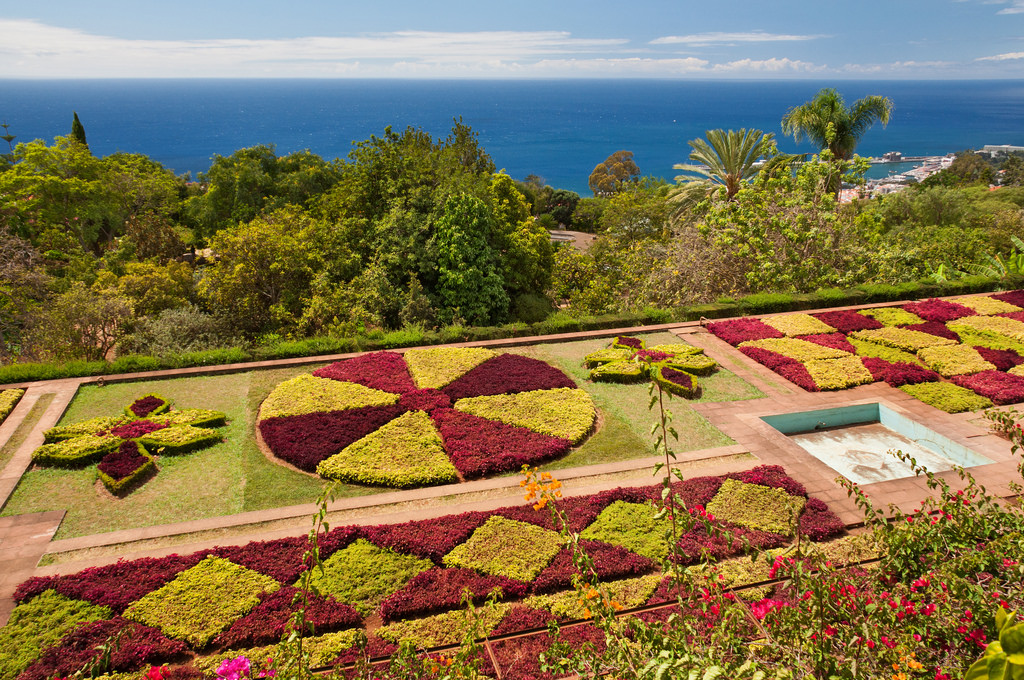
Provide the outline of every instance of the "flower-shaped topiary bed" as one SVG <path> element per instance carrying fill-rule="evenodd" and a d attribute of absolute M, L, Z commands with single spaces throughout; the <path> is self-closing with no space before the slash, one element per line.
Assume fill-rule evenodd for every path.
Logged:
<path fill-rule="evenodd" d="M 306 472 L 315 472 L 326 478 L 366 484 L 404 488 L 458 481 L 514 470 L 563 456 L 590 434 L 598 414 L 591 398 L 561 371 L 544 362 L 514 354 L 501 354 L 482 348 L 435 348 L 410 350 L 404 354 L 380 351 L 336 363 L 279 384 L 262 404 L 257 428 L 264 444 L 278 458 Z"/>
<path fill-rule="evenodd" d="M 590 379 L 599 382 L 633 383 L 650 379 L 671 393 L 688 398 L 695 398 L 701 393 L 697 375 L 711 375 L 718 367 L 717 361 L 703 354 L 703 349 L 683 343 L 663 344 L 647 348 L 643 339 L 627 336 L 618 336 L 609 348 L 588 354 L 583 362 L 590 369 Z"/>
<path fill-rule="evenodd" d="M 869 309 L 827 311 L 813 314 L 793 313 L 760 318 L 744 318 L 708 324 L 708 330 L 752 358 L 808 391 L 837 390 L 882 380 L 923 401 L 948 412 L 975 410 L 998 404 L 1024 403 L 1024 290 L 1000 293 L 918 301 L 896 306 Z"/>
<path fill-rule="evenodd" d="M 459 642 L 467 629 L 460 604 L 465 591 L 478 603 L 500 586 L 501 602 L 494 610 L 482 610 L 485 632 L 495 635 L 546 626 L 547 621 L 583 618 L 587 615 L 572 587 L 575 566 L 548 512 L 517 505 L 488 512 L 471 512 L 395 525 L 343 526 L 319 537 L 324 569 L 314 571 L 307 618 L 316 628 L 309 646 L 315 666 L 351 660 L 358 629 L 370 618 L 384 622 L 370 634 L 370 654 L 388 654 L 404 639 L 424 648 Z M 302 573 L 306 539 L 298 537 L 213 549 L 192 554 L 120 562 L 67 575 L 32 578 L 17 587 L 15 612 L 0 633 L 0 680 L 42 680 L 74 673 L 91 650 L 119 631 L 127 629 L 114 656 L 113 670 L 130 671 L 165 662 L 186 662 L 197 652 L 203 656 L 190 662 L 212 674 L 224 659 L 244 654 L 250 659 L 265 659 L 274 652 L 260 647 L 278 642 L 297 603 L 294 597 Z M 679 537 L 677 560 L 686 565 L 697 561 L 703 552 L 720 560 L 741 554 L 744 544 L 769 549 L 789 544 L 797 532 L 815 541 L 845 534 L 844 526 L 822 501 L 807 497 L 804 488 L 776 466 L 763 466 L 746 472 L 687 480 L 673 485 L 692 512 L 712 517 L 716 530 L 708 533 L 703 526 Z M 660 499 L 661 485 L 620 489 L 558 502 L 612 596 L 626 608 L 672 600 L 664 587 L 661 562 L 670 552 L 663 519 L 656 519 L 653 504 Z M 536 669 L 536 653 L 517 668 L 515 646 L 499 646 L 497 657 L 508 678 Z"/>

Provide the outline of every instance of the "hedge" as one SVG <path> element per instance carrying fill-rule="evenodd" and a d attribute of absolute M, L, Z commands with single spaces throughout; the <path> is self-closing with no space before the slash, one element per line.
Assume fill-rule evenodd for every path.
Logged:
<path fill-rule="evenodd" d="M 701 389 L 696 377 L 674 365 L 660 364 L 653 367 L 651 377 L 657 383 L 664 389 L 672 394 L 686 398 L 697 398 L 700 394 Z"/>
<path fill-rule="evenodd" d="M 716 496 L 707 506 L 707 511 L 719 519 L 752 529 L 792 536 L 798 524 L 800 516 L 806 502 L 804 498 L 788 494 L 783 490 L 740 481 L 728 478 L 723 484 Z"/>
<path fill-rule="evenodd" d="M 156 468 L 154 459 L 137 443 L 133 441 L 123 441 L 117 450 L 106 455 L 99 463 L 97 467 L 99 479 L 110 492 L 116 495 L 126 493 L 146 480 L 147 476 L 154 472 Z"/>
<path fill-rule="evenodd" d="M 4 421 L 12 411 L 25 392 L 25 389 L 9 389 L 0 391 L 0 424 Z"/>
<path fill-rule="evenodd" d="M 589 378 L 596 382 L 610 382 L 628 384 L 646 381 L 648 377 L 647 368 L 643 363 L 628 359 L 603 363 L 596 366 L 589 372 Z"/>
<path fill-rule="evenodd" d="M 445 556 L 443 561 L 446 566 L 474 569 L 484 573 L 522 581 L 531 581 L 548 565 L 562 547 L 562 537 L 556 532 L 498 516 L 492 516 L 474 532 L 468 540 L 457 546 Z"/>
<path fill-rule="evenodd" d="M 51 443 L 61 441 L 85 435 L 95 435 L 100 432 L 108 431 L 116 427 L 129 423 L 134 419 L 123 416 L 116 416 L 112 417 L 103 416 L 65 425 L 52 427 L 44 431 L 44 442 Z"/>
<path fill-rule="evenodd" d="M 116 450 L 122 440 L 112 436 L 83 435 L 70 439 L 42 445 L 32 452 L 32 461 L 37 464 L 45 466 L 64 467 L 83 467 L 96 462 L 112 451 Z"/>
<path fill-rule="evenodd" d="M 629 349 L 622 349 L 609 348 L 598 350 L 587 355 L 584 360 L 584 364 L 586 368 L 591 369 L 609 363 L 620 361 L 627 361 L 631 359 L 633 351 Z"/>
<path fill-rule="evenodd" d="M 835 328 L 820 320 L 806 313 L 791 313 L 763 318 L 764 323 L 779 331 L 788 337 L 817 334 L 822 334 L 834 332 Z"/>
<path fill-rule="evenodd" d="M 981 396 L 969 389 L 950 383 L 932 382 L 909 385 L 904 385 L 898 388 L 918 400 L 950 413 L 957 413 L 976 410 L 990 407 L 994 404 L 989 398 Z"/>
<path fill-rule="evenodd" d="M 560 388 L 515 394 L 477 397 L 461 399 L 454 405 L 457 410 L 508 424 L 527 428 L 539 433 L 568 440 L 575 444 L 580 442 L 590 431 L 596 419 L 597 411 L 592 399 L 588 393 L 580 389 Z"/>
<path fill-rule="evenodd" d="M 131 418 L 144 418 L 157 415 L 164 413 L 170 409 L 170 402 L 163 397 L 155 393 L 151 393 L 138 398 L 125 408 L 125 415 Z"/>
<path fill-rule="evenodd" d="M 178 455 L 187 453 L 210 446 L 221 441 L 221 436 L 218 432 L 204 428 L 199 428 L 189 425 L 177 425 L 154 431 L 139 438 L 139 442 L 157 454 L 170 455 Z"/>

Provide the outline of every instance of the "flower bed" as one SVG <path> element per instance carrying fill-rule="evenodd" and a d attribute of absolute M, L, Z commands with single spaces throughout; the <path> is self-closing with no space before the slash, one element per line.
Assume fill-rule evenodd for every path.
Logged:
<path fill-rule="evenodd" d="M 342 361 L 283 383 L 272 391 L 261 408 L 258 427 L 262 440 L 275 456 L 305 471 L 349 482 L 403 488 L 458 481 L 458 473 L 467 479 L 516 470 L 524 464 L 534 464 L 565 455 L 589 433 L 596 419 L 596 406 L 567 375 L 545 362 L 515 354 L 503 354 L 472 348 L 433 348 L 405 353 L 379 352 Z M 317 395 L 298 408 L 294 403 L 308 387 Z"/>
<path fill-rule="evenodd" d="M 624 349 L 636 352 L 645 348 L 645 344 L 643 340 L 638 338 L 626 336 L 619 336 L 613 343 L 612 349 Z"/>
<path fill-rule="evenodd" d="M 831 359 L 849 356 L 849 352 L 796 338 L 779 338 L 745 342 L 739 347 L 754 347 L 778 353 L 800 362 L 823 359 Z"/>
<path fill-rule="evenodd" d="M 971 389 L 980 396 L 987 398 L 997 405 L 1014 404 L 1024 401 L 1024 377 L 992 370 L 969 375 L 954 376 L 953 380 L 957 385 Z"/>
<path fill-rule="evenodd" d="M 958 343 L 962 340 L 956 333 L 952 331 L 943 323 L 932 321 L 922 323 L 900 326 L 901 328 L 926 333 L 951 340 Z"/>
<path fill-rule="evenodd" d="M 867 369 L 859 358 L 854 356 L 848 356 L 835 359 L 811 360 L 803 364 L 817 391 L 839 390 L 873 382 L 874 378 L 871 372 Z"/>
<path fill-rule="evenodd" d="M 959 319 L 949 324 L 950 329 L 963 336 L 965 331 L 972 331 L 977 334 L 997 339 L 1006 338 L 1024 344 L 1024 322 L 1007 317 L 987 316 L 975 316 Z"/>
<path fill-rule="evenodd" d="M 890 326 L 875 330 L 859 331 L 850 334 L 854 338 L 884 345 L 908 352 L 916 353 L 923 348 L 956 344 L 956 341 L 923 332 Z"/>
<path fill-rule="evenodd" d="M 647 367 L 642 363 L 628 359 L 603 363 L 596 366 L 590 371 L 589 376 L 592 381 L 623 383 L 628 384 L 642 382 L 648 379 Z"/>
<path fill-rule="evenodd" d="M 122 441 L 117 451 L 107 454 L 99 463 L 97 467 L 99 479 L 110 492 L 116 495 L 126 493 L 134 486 L 144 481 L 145 476 L 155 472 L 155 463 L 153 457 L 146 452 L 136 441 Z"/>
<path fill-rule="evenodd" d="M 780 332 L 787 337 L 817 334 L 828 334 L 836 331 L 836 329 L 823 321 L 808 314 L 802 313 L 791 313 L 767 317 L 763 318 L 764 323 Z"/>
<path fill-rule="evenodd" d="M 43 445 L 37 448 L 32 455 L 33 462 L 42 466 L 65 467 L 83 467 L 96 462 L 117 448 L 121 440 L 111 436 L 83 435 L 75 438 Z"/>
<path fill-rule="evenodd" d="M 1003 350 L 980 346 L 973 347 L 982 358 L 995 366 L 996 370 L 1003 371 L 1009 371 L 1015 367 L 1024 364 L 1024 357 L 1012 350 L 1007 349 Z"/>
<path fill-rule="evenodd" d="M 883 359 L 871 357 L 861 357 L 862 362 L 876 380 L 884 381 L 894 387 L 910 384 L 917 384 L 925 382 L 935 382 L 940 380 L 939 374 L 916 364 L 897 362 L 890 362 Z"/>
<path fill-rule="evenodd" d="M 917 384 L 908 384 L 898 388 L 921 401 L 949 413 L 957 413 L 991 407 L 994 403 L 988 398 L 977 394 L 971 390 L 954 384 L 946 383 L 929 382 Z"/>
<path fill-rule="evenodd" d="M 691 354 L 693 355 L 678 356 L 664 359 L 663 363 L 671 368 L 700 376 L 711 375 L 718 367 L 718 363 L 713 359 L 703 354 Z"/>
<path fill-rule="evenodd" d="M 975 311 L 979 315 L 992 315 L 1004 313 L 1009 313 L 1022 311 L 1022 308 L 997 297 L 984 295 L 974 295 L 957 298 L 957 303 Z"/>
<path fill-rule="evenodd" d="M 833 332 L 829 333 L 809 335 L 803 336 L 799 339 L 846 352 L 852 354 L 856 354 L 856 349 L 842 333 Z"/>
<path fill-rule="evenodd" d="M 978 314 L 975 310 L 961 304 L 951 301 L 932 298 L 903 305 L 902 308 L 929 322 L 936 322 L 944 324 L 957 319 Z"/>
<path fill-rule="evenodd" d="M 697 380 L 693 375 L 674 366 L 664 365 L 659 365 L 654 367 L 652 378 L 668 392 L 686 398 L 694 398 L 700 395 L 700 387 Z"/>
<path fill-rule="evenodd" d="M 976 373 L 995 369 L 994 365 L 984 359 L 980 353 L 972 347 L 964 345 L 954 345 L 950 346 L 924 348 L 918 352 L 918 356 L 932 369 L 944 377 L 950 377 Z"/>
<path fill-rule="evenodd" d="M 913 325 L 923 323 L 924 319 L 902 308 L 893 306 L 859 310 L 859 314 L 873 318 L 885 327 L 909 325 Z"/>
<path fill-rule="evenodd" d="M 743 318 L 711 323 L 707 325 L 709 331 L 731 345 L 738 346 L 743 343 L 758 340 L 784 337 L 783 333 L 758 319 L 750 318 Z"/>
<path fill-rule="evenodd" d="M 0 391 L 0 424 L 6 419 L 13 410 L 18 402 L 25 393 L 25 389 L 8 389 Z"/>
<path fill-rule="evenodd" d="M 170 409 L 170 402 L 163 397 L 155 393 L 151 393 L 138 398 L 125 408 L 125 415 L 134 418 L 144 418 L 162 414 Z"/>
<path fill-rule="evenodd" d="M 586 355 L 584 362 L 586 367 L 590 369 L 606 364 L 619 361 L 626 361 L 630 360 L 634 353 L 632 350 L 624 349 L 606 348 L 608 349 L 599 350 Z"/>
<path fill-rule="evenodd" d="M 594 365 L 589 377 L 596 382 L 636 383 L 651 379 L 673 394 L 687 398 L 695 398 L 701 393 L 695 375 L 711 375 L 718 367 L 717 361 L 703 354 L 703 349 L 683 343 L 665 344 L 647 350 L 639 339 L 620 336 L 610 350 L 600 350 L 585 357 L 584 362 L 587 366 Z M 611 352 L 630 352 L 628 359 L 620 359 L 605 363 L 601 361 Z M 637 342 L 626 343 L 633 340 Z"/>
<path fill-rule="evenodd" d="M 831 326 L 841 333 L 846 334 L 859 330 L 869 330 L 881 328 L 882 324 L 871 316 L 860 314 L 851 310 L 838 310 L 815 313 L 814 317 Z"/>

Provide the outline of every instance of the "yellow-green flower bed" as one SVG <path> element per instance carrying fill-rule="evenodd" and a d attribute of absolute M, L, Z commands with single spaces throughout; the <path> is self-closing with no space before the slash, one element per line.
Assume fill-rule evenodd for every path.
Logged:
<path fill-rule="evenodd" d="M 120 415 L 111 417 L 102 416 L 48 429 L 44 432 L 44 441 L 50 443 L 74 438 L 85 435 L 94 435 L 99 432 L 105 431 L 132 421 L 126 416 Z"/>
<path fill-rule="evenodd" d="M 675 356 L 664 363 L 673 368 L 697 375 L 704 376 L 709 375 L 715 371 L 718 367 L 718 363 L 713 359 L 703 354 Z"/>
<path fill-rule="evenodd" d="M 848 341 L 854 346 L 857 352 L 857 356 L 882 359 L 894 363 L 907 363 L 924 366 L 923 363 L 916 354 L 889 346 L 852 337 L 848 337 Z"/>
<path fill-rule="evenodd" d="M 64 467 L 81 467 L 94 463 L 107 454 L 115 450 L 121 441 L 119 438 L 110 436 L 82 435 L 74 438 L 41 445 L 32 454 L 32 459 L 34 463 L 45 466 Z"/>
<path fill-rule="evenodd" d="M 391 405 L 398 401 L 398 395 L 374 389 L 350 382 L 345 382 L 316 377 L 307 373 L 279 384 L 267 398 L 260 409 L 260 419 L 288 416 L 294 416 L 318 412 L 330 412 L 363 407 Z"/>
<path fill-rule="evenodd" d="M 655 512 L 651 504 L 617 501 L 603 510 L 592 524 L 581 534 L 581 538 L 601 541 L 622 547 L 654 560 L 662 560 L 667 556 L 669 547 L 666 535 L 667 523 L 666 519 L 655 519 Z"/>
<path fill-rule="evenodd" d="M 789 337 L 794 336 L 830 333 L 836 332 L 835 328 L 805 313 L 791 313 L 762 318 L 763 322 Z"/>
<path fill-rule="evenodd" d="M 955 345 L 957 341 L 918 331 L 894 327 L 885 327 L 880 329 L 856 331 L 850 334 L 850 337 L 888 346 L 905 351 L 915 353 L 926 347 Z"/>
<path fill-rule="evenodd" d="M 458 644 L 469 634 L 474 633 L 478 636 L 489 634 L 500 622 L 512 605 L 498 604 L 494 606 L 478 607 L 471 613 L 465 610 L 455 610 L 419 619 L 409 619 L 388 624 L 377 629 L 376 633 L 380 638 L 398 644 L 405 642 L 419 649 Z"/>
<path fill-rule="evenodd" d="M 562 548 L 563 542 L 559 534 L 544 528 L 499 516 L 492 516 L 483 525 L 476 529 L 467 541 L 457 546 L 443 558 L 445 566 L 474 569 L 483 573 L 515 579 L 528 582 L 534 579 L 551 561 Z"/>
<path fill-rule="evenodd" d="M 662 574 L 652 574 L 644 576 L 609 582 L 601 585 L 599 594 L 607 601 L 616 602 L 621 608 L 632 608 L 644 604 L 656 590 L 663 578 Z M 596 602 L 581 597 L 579 592 L 573 590 L 547 595 L 532 596 L 522 602 L 527 607 L 546 610 L 559 618 L 570 619 L 590 618 L 593 614 L 592 609 Z"/>
<path fill-rule="evenodd" d="M 589 372 L 590 380 L 623 383 L 633 383 L 645 381 L 648 377 L 647 366 L 639 362 L 627 359 L 603 363 L 596 366 Z"/>
<path fill-rule="evenodd" d="M 590 432 L 596 418 L 596 408 L 589 394 L 579 389 L 560 388 L 552 390 L 541 390 L 516 394 L 473 397 L 459 400 L 455 405 L 456 410 L 482 417 L 529 429 L 544 434 L 578 443 Z"/>
<path fill-rule="evenodd" d="M 916 325 L 924 322 L 924 319 L 914 314 L 899 307 L 882 307 L 862 310 L 857 313 L 873 318 L 884 326 L 888 327 L 906 325 Z"/>
<path fill-rule="evenodd" d="M 835 359 L 812 360 L 804 363 L 806 369 L 819 390 L 839 390 L 873 382 L 874 378 L 858 357 L 854 356 L 848 356 Z"/>
<path fill-rule="evenodd" d="M 743 342 L 738 346 L 743 347 L 753 347 L 777 353 L 800 362 L 825 359 L 832 359 L 851 356 L 849 352 L 839 349 L 824 346 L 797 338 L 769 338 L 765 339 Z"/>
<path fill-rule="evenodd" d="M 410 374 L 417 387 L 421 389 L 438 389 L 447 385 L 471 369 L 488 360 L 497 356 L 496 352 L 482 348 L 428 348 L 408 350 L 404 356 Z"/>
<path fill-rule="evenodd" d="M 684 343 L 667 343 L 653 346 L 647 349 L 652 352 L 658 352 L 673 355 L 689 355 L 704 354 L 703 348 L 697 347 Z"/>
<path fill-rule="evenodd" d="M 324 478 L 365 484 L 407 488 L 453 482 L 457 481 L 458 475 L 445 452 L 441 438 L 430 417 L 424 411 L 409 411 L 347 447 L 339 453 L 320 462 L 316 472 Z"/>
<path fill-rule="evenodd" d="M 213 430 L 186 425 L 175 425 L 166 428 L 154 431 L 139 438 L 139 442 L 158 455 L 179 455 L 207 447 L 222 441 L 219 433 Z"/>
<path fill-rule="evenodd" d="M 1024 342 L 1024 322 L 1006 317 L 980 316 L 972 316 L 958 319 L 947 326 L 958 335 L 964 329 L 988 336 L 1003 337 L 1019 342 Z"/>
<path fill-rule="evenodd" d="M 980 315 L 992 315 L 1022 311 L 1020 307 L 1014 305 L 990 296 L 982 295 L 972 295 L 948 300 L 972 309 Z"/>
<path fill-rule="evenodd" d="M 753 529 L 778 533 L 787 536 L 793 536 L 806 499 L 797 496 L 793 496 L 780 489 L 728 479 L 707 506 L 707 512 L 719 519 Z"/>
<path fill-rule="evenodd" d="M 948 413 L 957 413 L 977 410 L 990 407 L 994 404 L 990 399 L 979 395 L 969 389 L 949 383 L 937 383 L 933 382 L 902 386 L 898 388 L 913 397 Z"/>
<path fill-rule="evenodd" d="M 995 369 L 994 365 L 987 361 L 972 347 L 964 345 L 951 345 L 953 346 L 930 347 L 921 349 L 917 354 L 927 366 L 941 375 L 948 378 L 957 375 L 966 375 Z"/>
<path fill-rule="evenodd" d="M 618 362 L 629 361 L 634 353 L 628 349 L 605 348 L 588 354 L 585 358 L 585 363 L 586 367 L 592 369 L 609 363 Z"/>
<path fill-rule="evenodd" d="M 0 391 L 0 424 L 6 419 L 13 410 L 16 405 L 25 393 L 25 389 L 9 389 Z"/>

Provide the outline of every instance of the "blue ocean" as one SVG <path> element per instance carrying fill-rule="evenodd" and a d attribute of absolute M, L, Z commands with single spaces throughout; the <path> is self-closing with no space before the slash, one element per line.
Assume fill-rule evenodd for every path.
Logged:
<path fill-rule="evenodd" d="M 836 86 L 849 102 L 869 94 L 885 95 L 895 102 L 889 127 L 874 126 L 863 138 L 857 152 L 875 156 L 894 150 L 909 155 L 934 155 L 992 144 L 1024 145 L 1024 81 L 678 81 L 650 80 L 474 81 L 326 80 L 4 80 L 0 117 L 21 142 L 69 133 L 73 111 L 78 111 L 94 153 L 102 156 L 118 151 L 144 153 L 180 174 L 207 171 L 213 156 L 256 144 L 274 144 L 279 155 L 306 148 L 328 159 L 346 156 L 353 141 L 381 134 L 386 127 L 416 126 L 443 138 L 456 116 L 472 127 L 497 165 L 516 178 L 539 174 L 550 185 L 589 194 L 586 181 L 594 166 L 616 150 L 631 150 L 643 175 L 673 178 L 673 164 L 688 161 L 688 141 L 713 128 L 757 128 L 777 134 L 782 151 L 812 152 L 811 146 L 781 138 L 780 120 L 789 108 L 808 100 L 822 87 Z"/>

